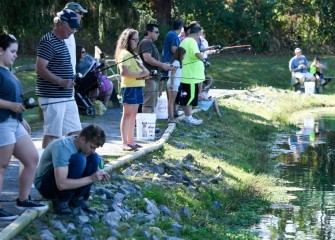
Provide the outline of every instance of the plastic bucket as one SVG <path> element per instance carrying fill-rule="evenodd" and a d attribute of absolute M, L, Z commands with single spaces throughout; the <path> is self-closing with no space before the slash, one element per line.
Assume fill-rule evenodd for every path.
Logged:
<path fill-rule="evenodd" d="M 315 82 L 305 82 L 305 93 L 308 94 L 314 94 L 315 92 Z"/>
<path fill-rule="evenodd" d="M 154 140 L 155 138 L 155 130 L 156 118 L 156 114 L 146 113 L 138 113 L 136 116 L 136 135 L 138 140 Z"/>
<path fill-rule="evenodd" d="M 162 95 L 159 99 L 158 97 L 157 105 L 155 109 L 155 114 L 156 112 L 157 119 L 167 119 L 168 117 L 168 100 L 166 96 Z"/>

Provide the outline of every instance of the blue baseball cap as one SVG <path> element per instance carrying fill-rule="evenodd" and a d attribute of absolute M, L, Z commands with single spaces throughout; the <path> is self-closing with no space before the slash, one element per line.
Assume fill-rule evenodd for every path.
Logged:
<path fill-rule="evenodd" d="M 57 17 L 58 17 L 63 21 L 68 23 L 71 28 L 78 29 L 80 28 L 80 25 L 78 21 L 77 15 L 74 11 L 67 9 L 66 9 L 57 13 Z"/>

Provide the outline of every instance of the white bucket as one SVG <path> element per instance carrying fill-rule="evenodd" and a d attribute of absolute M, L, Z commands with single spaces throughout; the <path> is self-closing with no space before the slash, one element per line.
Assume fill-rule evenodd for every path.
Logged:
<path fill-rule="evenodd" d="M 146 113 L 138 113 L 136 116 L 136 135 L 138 140 L 154 140 L 155 138 L 155 130 L 156 118 L 156 114 Z"/>
<path fill-rule="evenodd" d="M 157 105 L 155 109 L 155 114 L 156 112 L 157 119 L 167 119 L 168 117 L 168 100 L 166 96 L 167 95 L 162 95 L 159 99 L 158 97 Z"/>
<path fill-rule="evenodd" d="M 314 94 L 315 92 L 315 82 L 305 82 L 305 93 L 308 94 Z"/>

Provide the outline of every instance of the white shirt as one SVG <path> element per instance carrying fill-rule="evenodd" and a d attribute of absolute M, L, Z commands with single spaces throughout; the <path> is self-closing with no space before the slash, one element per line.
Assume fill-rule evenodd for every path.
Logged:
<path fill-rule="evenodd" d="M 70 54 L 72 67 L 73 67 L 73 73 L 76 74 L 76 44 L 74 34 L 71 34 L 69 38 L 64 40 L 68 48 L 68 50 Z"/>

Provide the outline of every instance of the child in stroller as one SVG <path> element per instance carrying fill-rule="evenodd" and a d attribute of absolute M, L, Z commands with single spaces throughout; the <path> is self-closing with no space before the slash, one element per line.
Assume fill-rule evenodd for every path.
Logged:
<path fill-rule="evenodd" d="M 76 49 L 77 55 L 77 62 L 76 69 L 78 74 L 82 74 L 82 78 L 76 78 L 78 79 L 76 83 L 80 86 L 77 87 L 78 92 L 83 95 L 87 95 L 92 103 L 99 97 L 102 101 L 106 108 L 112 93 L 113 89 L 112 83 L 109 80 L 106 75 L 104 75 L 101 69 L 100 63 L 93 58 L 93 57 L 86 53 L 85 48 L 81 45 L 77 45 Z"/>

